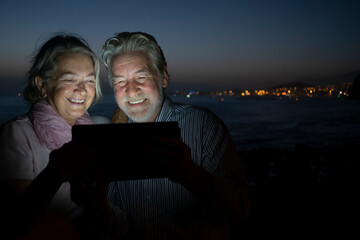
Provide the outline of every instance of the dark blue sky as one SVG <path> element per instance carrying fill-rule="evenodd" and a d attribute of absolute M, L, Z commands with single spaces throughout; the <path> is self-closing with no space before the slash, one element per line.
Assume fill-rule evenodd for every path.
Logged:
<path fill-rule="evenodd" d="M 225 0 L 211 1 L 180 0 L 176 1 L 121 1 L 117 0 L 79 1 L 72 0 L 52 1 L 48 0 L 33 1 L 1 0 L 0 5 L 0 92 L 4 93 L 10 87 L 11 91 L 22 91 L 24 76 L 29 65 L 33 51 L 53 32 L 64 31 L 81 35 L 87 40 L 94 51 L 99 55 L 104 41 L 119 31 L 143 31 L 154 35 L 163 49 L 168 62 L 171 79 L 170 88 L 210 89 L 264 88 L 275 84 L 309 78 L 319 78 L 346 73 L 360 68 L 360 1 L 332 0 L 316 1 L 266 0 L 260 1 L 229 1 Z"/>

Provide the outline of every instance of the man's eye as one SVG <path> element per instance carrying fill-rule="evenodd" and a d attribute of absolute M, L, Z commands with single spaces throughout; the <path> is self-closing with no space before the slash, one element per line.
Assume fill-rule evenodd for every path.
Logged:
<path fill-rule="evenodd" d="M 126 82 L 127 81 L 121 80 L 115 80 L 114 83 L 115 86 L 125 86 Z"/>
<path fill-rule="evenodd" d="M 145 76 L 139 76 L 137 79 L 137 81 L 142 83 L 143 82 L 148 78 Z"/>

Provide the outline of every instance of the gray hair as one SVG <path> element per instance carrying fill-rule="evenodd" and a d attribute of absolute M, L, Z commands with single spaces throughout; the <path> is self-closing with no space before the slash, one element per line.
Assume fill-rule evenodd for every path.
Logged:
<path fill-rule="evenodd" d="M 107 69 L 108 73 L 108 82 L 112 87 L 112 78 L 111 63 L 112 59 L 118 55 L 123 53 L 138 52 L 143 52 L 147 54 L 151 61 L 154 67 L 157 71 L 160 76 L 164 77 L 164 70 L 167 74 L 167 64 L 162 50 L 154 37 L 146 33 L 138 32 L 123 32 L 115 34 L 115 37 L 109 38 L 105 43 L 103 47 L 102 54 L 102 59 Z"/>
<path fill-rule="evenodd" d="M 46 86 L 50 81 L 52 72 L 57 69 L 59 57 L 67 53 L 78 53 L 87 55 L 92 58 L 96 81 L 94 102 L 97 102 L 102 95 L 99 77 L 100 68 L 98 59 L 85 40 L 75 35 L 59 34 L 51 38 L 42 45 L 42 47 L 37 50 L 33 58 L 31 67 L 27 76 L 27 85 L 24 90 L 23 93 L 25 100 L 31 104 L 35 103 L 43 99 L 43 97 L 35 82 L 35 77 L 39 75 L 43 82 Z"/>

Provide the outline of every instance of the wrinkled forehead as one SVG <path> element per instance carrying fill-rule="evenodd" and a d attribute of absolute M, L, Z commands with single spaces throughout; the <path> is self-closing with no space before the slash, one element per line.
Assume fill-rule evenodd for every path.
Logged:
<path fill-rule="evenodd" d="M 119 54 L 113 58 L 111 65 L 111 69 L 114 75 L 116 72 L 123 71 L 129 71 L 133 73 L 140 72 L 148 72 L 152 73 L 156 70 L 147 55 L 142 53 L 135 52 L 133 53 L 125 53 Z"/>
<path fill-rule="evenodd" d="M 56 69 L 55 68 L 51 75 L 58 77 L 66 75 L 78 75 L 95 76 L 95 71 L 92 58 L 88 55 L 84 54 L 77 54 L 71 53 L 73 54 L 65 54 L 59 58 Z"/>

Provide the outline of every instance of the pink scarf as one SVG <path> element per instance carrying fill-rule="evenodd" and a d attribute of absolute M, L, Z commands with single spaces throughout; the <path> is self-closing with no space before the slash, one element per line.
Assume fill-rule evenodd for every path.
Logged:
<path fill-rule="evenodd" d="M 30 111 L 29 115 L 34 127 L 34 129 L 41 145 L 42 146 L 52 150 L 60 148 L 62 145 L 72 140 L 72 136 L 71 127 L 66 121 L 66 120 L 59 116 L 49 104 L 45 101 L 39 101 L 33 105 Z M 76 125 L 89 124 L 93 124 L 87 111 L 86 113 L 76 120 Z"/>

